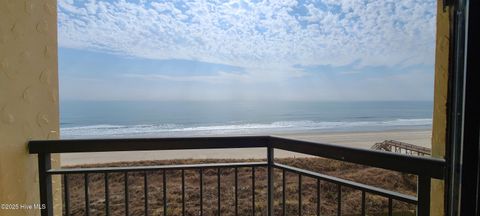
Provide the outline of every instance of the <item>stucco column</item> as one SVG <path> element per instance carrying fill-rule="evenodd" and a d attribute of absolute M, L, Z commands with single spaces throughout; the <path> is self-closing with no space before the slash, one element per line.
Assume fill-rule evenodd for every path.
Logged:
<path fill-rule="evenodd" d="M 442 0 L 437 0 L 437 18 L 435 68 L 434 99 L 434 109 L 432 135 L 432 157 L 444 158 L 445 154 L 447 122 L 447 107 L 448 85 L 448 75 L 450 48 L 450 13 L 451 9 L 448 8 L 444 11 Z M 432 181 L 431 204 L 431 215 L 444 215 L 444 181 L 434 180 Z"/>
<path fill-rule="evenodd" d="M 57 15 L 56 0 L 0 0 L 0 204 L 39 204 L 38 172 L 36 156 L 28 154 L 27 141 L 31 139 L 56 139 L 59 135 L 58 75 L 57 62 Z M 0 215 L 40 215 L 40 210 L 0 210 Z M 56 199 L 56 214 L 61 213 L 59 195 L 60 186 L 58 178 L 54 178 L 54 191 Z M 53 155 L 53 165 L 58 167 L 59 159 L 58 155 Z"/>

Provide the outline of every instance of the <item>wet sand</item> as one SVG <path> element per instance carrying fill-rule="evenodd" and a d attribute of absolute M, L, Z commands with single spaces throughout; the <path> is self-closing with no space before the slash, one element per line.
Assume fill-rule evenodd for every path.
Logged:
<path fill-rule="evenodd" d="M 157 151 L 119 152 L 85 153 L 77 153 L 61 154 L 61 165 L 71 165 L 101 163 L 128 161 L 157 160 L 184 159 L 252 159 L 265 158 L 267 151 L 263 148 L 251 148 L 247 149 L 220 149 L 198 150 L 179 150 Z M 430 148 L 431 146 L 431 130 L 395 130 L 393 131 L 369 132 L 311 132 L 301 132 L 274 134 L 276 136 L 310 141 L 315 142 L 334 144 L 351 147 L 367 149 L 377 142 L 381 142 L 388 139 L 400 141 Z M 276 150 L 275 157 L 303 157 L 307 155 L 284 151 Z"/>

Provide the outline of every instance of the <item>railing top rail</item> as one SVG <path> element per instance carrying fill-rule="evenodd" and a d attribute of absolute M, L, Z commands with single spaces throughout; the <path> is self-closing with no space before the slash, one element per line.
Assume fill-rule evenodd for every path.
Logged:
<path fill-rule="evenodd" d="M 278 137 L 264 136 L 239 136 L 235 137 L 193 137 L 171 138 L 146 138 L 124 139 L 100 139 L 78 140 L 51 140 L 29 141 L 29 151 L 31 154 L 44 153 L 64 153 L 87 152 L 124 151 L 165 150 L 208 149 L 254 148 L 259 147 L 269 147 L 316 156 L 348 162 L 412 174 L 433 177 L 431 178 L 443 179 L 445 172 L 445 160 L 439 159 L 399 154 L 381 151 L 376 151 L 342 146 L 290 139 Z"/>
<path fill-rule="evenodd" d="M 389 152 L 355 148 L 337 145 L 328 144 L 297 140 L 278 137 L 271 137 L 270 141 L 271 147 L 314 156 L 316 156 L 359 164 L 401 172 L 418 175 L 428 176 L 439 179 L 443 179 L 445 174 L 445 160 L 441 159 L 398 154 Z"/>
<path fill-rule="evenodd" d="M 238 136 L 236 137 L 202 137 L 158 138 L 139 138 L 117 139 L 81 139 L 59 140 L 33 140 L 29 142 L 29 153 L 33 154 L 40 153 L 67 153 L 90 152 L 123 151 L 137 151 L 160 150 L 176 150 L 199 149 L 230 148 L 243 148 L 268 147 L 269 136 Z"/>

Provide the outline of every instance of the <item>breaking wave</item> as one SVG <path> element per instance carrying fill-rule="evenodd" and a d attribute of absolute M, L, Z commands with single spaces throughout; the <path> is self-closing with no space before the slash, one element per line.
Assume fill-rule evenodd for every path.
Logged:
<path fill-rule="evenodd" d="M 431 126 L 433 119 L 422 118 L 417 119 L 400 119 L 381 121 L 319 121 L 279 121 L 268 123 L 240 123 L 209 125 L 189 125 L 171 124 L 113 125 L 105 124 L 84 126 L 72 127 L 62 127 L 61 132 L 62 138 L 108 137 L 131 136 L 187 136 L 210 135 L 233 134 L 271 133 L 278 132 L 318 130 L 333 131 L 351 131 L 374 130 L 384 130 L 400 128 L 423 127 Z"/>

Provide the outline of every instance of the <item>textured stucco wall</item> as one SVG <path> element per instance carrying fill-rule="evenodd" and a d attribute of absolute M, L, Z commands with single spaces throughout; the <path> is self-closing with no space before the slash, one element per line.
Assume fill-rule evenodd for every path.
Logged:
<path fill-rule="evenodd" d="M 450 41 L 450 8 L 445 13 L 443 10 L 442 0 L 438 0 L 437 7 L 437 23 L 436 44 L 435 67 L 434 100 L 433 128 L 432 133 L 432 155 L 435 157 L 444 158 L 445 154 L 447 119 L 447 106 L 448 84 L 449 55 L 450 49 L 449 45 Z M 443 181 L 434 180 L 432 182 L 431 205 L 431 215 L 443 215 L 444 207 L 444 185 Z"/>
<path fill-rule="evenodd" d="M 59 124 L 58 95 L 57 48 L 57 29 L 56 0 L 0 0 L 0 203 L 27 204 L 39 203 L 38 198 L 38 187 L 37 160 L 36 156 L 28 154 L 26 142 L 30 139 L 53 139 L 58 138 Z M 39 210 L 0 210 L 0 215 L 40 215 Z M 55 179 L 54 188 L 57 195 L 59 191 L 59 179 Z M 54 165 L 58 165 L 58 156 L 53 156 Z"/>

